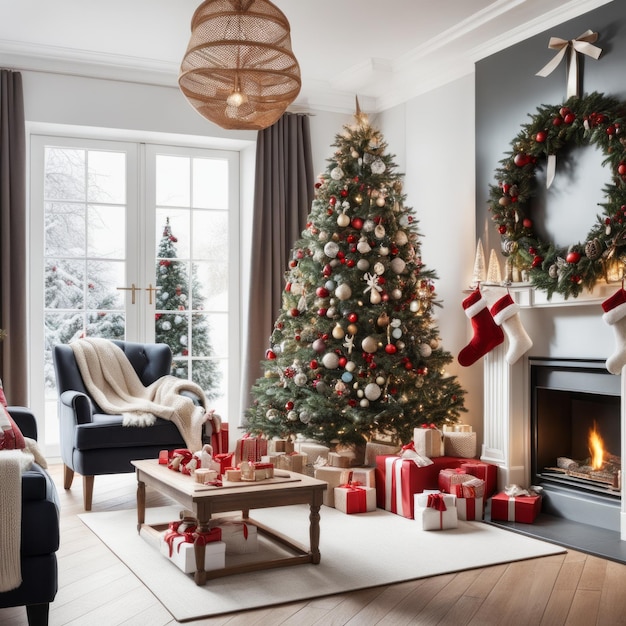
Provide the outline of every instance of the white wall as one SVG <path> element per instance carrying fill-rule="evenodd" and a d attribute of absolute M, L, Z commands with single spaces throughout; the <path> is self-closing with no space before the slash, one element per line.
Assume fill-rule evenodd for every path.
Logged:
<path fill-rule="evenodd" d="M 461 418 L 472 425 L 480 438 L 482 427 L 483 378 L 482 360 L 467 368 L 460 367 L 456 357 L 471 337 L 470 324 L 462 309 L 462 303 L 471 280 L 476 243 L 475 226 L 474 117 L 474 78 L 472 74 L 379 115 L 377 121 L 400 170 L 405 173 L 406 204 L 414 209 L 422 236 L 422 258 L 426 266 L 437 272 L 436 292 L 444 308 L 434 310 L 444 348 L 453 354 L 454 360 L 447 369 L 458 378 L 465 390 L 468 413 Z"/>

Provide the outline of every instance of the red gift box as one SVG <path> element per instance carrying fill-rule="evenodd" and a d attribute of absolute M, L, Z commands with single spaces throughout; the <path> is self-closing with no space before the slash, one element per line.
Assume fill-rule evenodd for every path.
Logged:
<path fill-rule="evenodd" d="M 233 461 L 234 455 L 233 452 L 225 454 L 217 454 L 213 456 L 213 461 L 219 464 L 220 468 L 219 471 L 220 475 L 224 474 L 225 470 L 229 468 L 233 467 Z"/>
<path fill-rule="evenodd" d="M 477 461 L 465 462 L 460 466 L 467 473 L 481 479 L 485 482 L 485 491 L 484 496 L 487 498 L 492 496 L 497 490 L 497 473 L 498 465 L 487 463 L 475 460 Z"/>
<path fill-rule="evenodd" d="M 493 496 L 491 500 L 491 519 L 495 521 L 512 521 L 524 523 L 533 523 L 541 509 L 541 495 L 519 496 L 509 496 L 504 491 Z"/>
<path fill-rule="evenodd" d="M 224 422 L 221 425 L 220 432 L 211 434 L 211 445 L 212 445 L 214 454 L 224 454 L 228 453 L 229 449 L 229 432 L 228 423 Z"/>
<path fill-rule="evenodd" d="M 246 434 L 236 442 L 235 457 L 235 465 L 239 465 L 242 461 L 255 462 L 260 462 L 263 455 L 267 455 L 267 439 L 260 437 L 254 437 L 248 434 Z"/>
<path fill-rule="evenodd" d="M 457 511 L 459 520 L 469 521 L 482 520 L 484 516 L 484 501 L 482 497 L 468 497 L 462 498 L 456 497 L 456 503 Z"/>
<path fill-rule="evenodd" d="M 473 479 L 475 477 L 467 473 L 462 468 L 459 467 L 455 468 L 447 468 L 440 470 L 438 478 L 438 489 L 443 492 L 448 493 L 455 493 L 454 486 Z"/>
<path fill-rule="evenodd" d="M 347 483 L 335 488 L 334 492 L 335 508 L 347 514 L 355 514 L 369 512 L 376 508 L 374 489 L 352 483 Z"/>
<path fill-rule="evenodd" d="M 407 495 L 402 497 L 409 498 L 413 501 L 413 494 L 422 492 L 426 490 L 437 490 L 439 473 L 441 469 L 458 467 L 467 460 L 459 457 L 437 457 L 432 459 L 432 464 L 424 466 L 419 466 L 410 459 L 403 459 L 407 465 L 407 480 L 402 489 L 407 489 Z M 376 486 L 377 506 L 384 509 L 387 497 L 386 486 L 386 468 L 384 459 L 389 458 L 400 459 L 398 455 L 378 455 L 376 459 Z M 413 510 L 412 504 L 408 506 Z"/>

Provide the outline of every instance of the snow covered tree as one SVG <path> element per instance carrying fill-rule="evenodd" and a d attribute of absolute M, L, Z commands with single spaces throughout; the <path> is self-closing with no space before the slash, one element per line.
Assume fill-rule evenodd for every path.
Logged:
<path fill-rule="evenodd" d="M 176 247 L 177 239 L 172 233 L 169 217 L 164 227 L 157 254 L 156 282 L 157 286 L 156 298 L 155 342 L 169 344 L 174 356 L 172 374 L 181 378 L 188 378 L 200 385 L 209 399 L 217 398 L 217 390 L 220 380 L 220 373 L 216 361 L 210 358 L 213 352 L 210 342 L 210 329 L 206 316 L 201 313 L 205 300 L 202 295 L 195 264 L 191 263 L 191 275 L 189 269 L 189 262 L 179 260 Z M 191 287 L 191 299 L 188 295 Z"/>
<path fill-rule="evenodd" d="M 383 436 L 401 444 L 411 440 L 415 426 L 433 423 L 439 426 L 456 422 L 464 407 L 464 392 L 455 376 L 447 375 L 444 367 L 454 359 L 443 347 L 433 316 L 433 306 L 440 306 L 435 294 L 435 273 L 424 266 L 420 254 L 420 235 L 412 210 L 405 205 L 401 177 L 381 133 L 372 127 L 357 107 L 356 121 L 335 137 L 336 150 L 316 185 L 316 195 L 306 228 L 294 247 L 286 278 L 282 309 L 275 323 L 263 365 L 264 375 L 252 386 L 253 404 L 246 412 L 249 433 L 283 437 L 299 434 L 327 443 L 359 444 Z"/>

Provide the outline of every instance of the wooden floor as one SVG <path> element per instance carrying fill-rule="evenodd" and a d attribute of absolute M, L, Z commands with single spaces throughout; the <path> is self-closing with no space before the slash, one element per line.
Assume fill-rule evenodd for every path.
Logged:
<path fill-rule="evenodd" d="M 626 566 L 574 551 L 565 554 L 473 570 L 333 596 L 185 623 L 192 625 L 265 626 L 285 625 L 364 626 L 376 624 L 394 626 L 409 624 L 420 625 L 479 626 L 532 625 L 611 626 L 626 623 Z M 61 547 L 58 553 L 60 588 L 50 612 L 50 626 L 161 626 L 178 624 L 159 602 L 77 517 L 82 511 L 82 481 L 78 476 L 70 492 L 63 489 L 61 465 L 53 465 L 50 470 L 59 490 L 61 505 Z M 95 478 L 93 511 L 135 507 L 135 483 L 133 474 Z M 27 626 L 25 610 L 21 608 L 0 609 L 0 625 L 5 626 Z M 159 506 L 172 502 L 148 489 L 148 506 Z"/>

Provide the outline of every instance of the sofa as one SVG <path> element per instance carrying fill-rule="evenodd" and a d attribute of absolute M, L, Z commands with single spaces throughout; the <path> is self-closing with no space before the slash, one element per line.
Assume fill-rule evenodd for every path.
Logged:
<path fill-rule="evenodd" d="M 22 475 L 21 567 L 22 583 L 18 588 L 0 594 L 0 608 L 19 606 L 25 605 L 29 626 L 43 626 L 48 625 L 49 605 L 55 598 L 58 587 L 58 576 L 56 552 L 59 547 L 60 536 L 59 517 L 59 498 L 54 484 L 48 473 L 36 463 Z M 20 407 L 8 407 L 9 413 L 25 437 L 37 440 L 37 427 L 34 415 L 27 409 Z"/>

